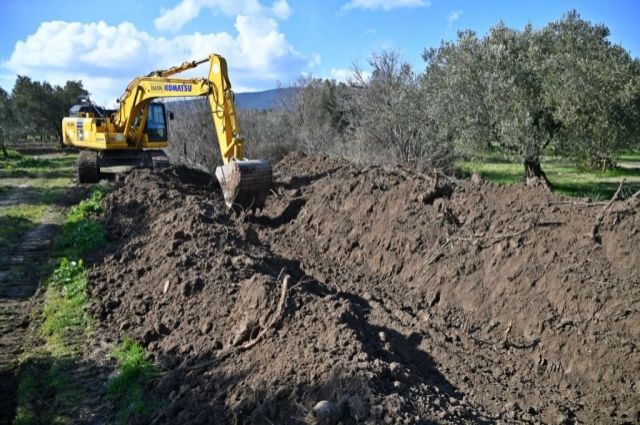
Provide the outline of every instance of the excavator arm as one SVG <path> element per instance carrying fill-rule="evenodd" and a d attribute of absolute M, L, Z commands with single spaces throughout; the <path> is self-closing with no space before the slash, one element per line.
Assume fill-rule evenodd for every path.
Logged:
<path fill-rule="evenodd" d="M 114 118 L 115 127 L 123 133 L 125 139 L 139 146 L 142 140 L 144 125 L 146 121 L 147 106 L 154 100 L 161 98 L 207 97 L 216 131 L 223 163 L 227 164 L 235 159 L 244 159 L 243 149 L 244 141 L 240 134 L 230 81 L 229 82 L 226 59 L 216 54 L 211 54 L 209 58 L 198 61 L 186 62 L 179 66 L 164 70 L 155 71 L 146 76 L 134 79 L 129 85 L 119 100 L 119 108 Z M 210 63 L 208 78 L 184 79 L 170 77 L 174 75 L 196 67 L 206 62 Z M 142 114 L 141 120 L 135 121 Z"/>

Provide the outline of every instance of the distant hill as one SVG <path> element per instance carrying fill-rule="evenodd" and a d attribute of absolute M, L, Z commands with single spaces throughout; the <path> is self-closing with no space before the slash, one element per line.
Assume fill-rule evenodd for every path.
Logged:
<path fill-rule="evenodd" d="M 260 92 L 240 93 L 235 93 L 235 104 L 238 109 L 254 110 L 281 109 L 286 102 L 291 102 L 295 93 L 296 88 L 279 88 Z"/>

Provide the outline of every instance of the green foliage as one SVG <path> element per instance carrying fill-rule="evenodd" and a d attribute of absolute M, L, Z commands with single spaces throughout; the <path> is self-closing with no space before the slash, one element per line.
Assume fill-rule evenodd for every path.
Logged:
<path fill-rule="evenodd" d="M 8 157 L 9 153 L 6 147 L 7 140 L 13 136 L 16 127 L 13 103 L 7 92 L 4 89 L 0 88 L 0 150 L 4 158 Z"/>
<path fill-rule="evenodd" d="M 92 214 L 97 214 L 102 212 L 101 202 L 107 191 L 107 189 L 103 187 L 95 187 L 89 198 L 81 201 L 78 205 L 74 206 L 69 212 L 67 220 L 70 221 L 79 221 Z"/>
<path fill-rule="evenodd" d="M 118 373 L 108 385 L 107 393 L 114 402 L 118 408 L 118 415 L 117 419 L 118 423 L 128 423 L 128 419 L 133 415 L 143 415 L 154 411 L 155 405 L 144 397 L 143 384 L 153 376 L 155 369 L 149 361 L 145 359 L 144 350 L 140 344 L 125 338 L 120 345 L 111 354 L 118 361 L 119 367 Z"/>
<path fill-rule="evenodd" d="M 81 81 L 67 81 L 64 86 L 53 86 L 47 82 L 32 81 L 28 76 L 18 76 L 11 94 L 11 99 L 17 120 L 21 129 L 28 129 L 28 132 L 39 134 L 44 131 L 51 135 L 55 135 L 62 141 L 61 125 L 62 119 L 68 114 L 69 108 L 77 102 L 78 97 L 88 95 Z"/>
<path fill-rule="evenodd" d="M 90 198 L 82 201 L 69 212 L 61 233 L 54 243 L 55 249 L 63 254 L 74 258 L 78 258 L 86 253 L 94 251 L 106 245 L 106 232 L 102 224 L 89 217 L 93 214 L 101 212 L 101 208 L 100 203 L 105 194 L 105 189 L 98 187 L 93 192 Z"/>
<path fill-rule="evenodd" d="M 77 257 L 82 253 L 92 252 L 106 245 L 106 233 L 102 225 L 97 221 L 85 218 L 81 220 L 65 223 L 61 234 L 54 244 L 56 250 L 73 257 Z"/>
<path fill-rule="evenodd" d="M 613 166 L 616 153 L 633 146 L 639 134 L 638 122 L 640 91 L 640 76 L 637 65 L 623 48 L 612 44 L 608 39 L 610 32 L 603 24 L 594 25 L 582 19 L 576 11 L 571 11 L 560 21 L 549 24 L 542 32 L 546 41 L 554 47 L 547 64 L 549 71 L 545 78 L 549 87 L 549 100 L 557 120 L 562 123 L 561 135 L 559 147 L 565 153 L 573 157 L 585 168 L 603 170 Z"/>
<path fill-rule="evenodd" d="M 424 78 L 425 95 L 431 98 L 433 114 L 445 128 L 442 137 L 453 137 L 459 142 L 458 148 L 467 152 L 496 146 L 518 157 L 523 163 L 538 164 L 542 155 L 551 148 L 560 155 L 574 158 L 585 167 L 602 169 L 612 166 L 616 152 L 629 147 L 639 136 L 637 120 L 640 109 L 640 67 L 623 48 L 610 44 L 608 28 L 581 19 L 577 12 L 571 11 L 560 20 L 540 29 L 528 25 L 522 30 L 510 29 L 500 22 L 481 38 L 471 31 L 460 32 L 456 42 L 443 42 L 439 48 L 426 50 L 423 55 L 427 65 Z"/>

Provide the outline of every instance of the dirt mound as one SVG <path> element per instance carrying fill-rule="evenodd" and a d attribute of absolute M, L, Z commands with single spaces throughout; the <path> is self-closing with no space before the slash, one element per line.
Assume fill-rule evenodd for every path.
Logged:
<path fill-rule="evenodd" d="M 167 405 L 152 418 L 165 423 L 415 423 L 492 423 L 497 421 L 557 423 L 634 422 L 640 420 L 640 356 L 637 345 L 640 335 L 640 269 L 638 199 L 616 202 L 609 206 L 579 203 L 538 190 L 467 182 L 452 182 L 400 168 L 360 168 L 325 158 L 291 154 L 275 167 L 277 182 L 262 216 L 230 219 L 224 207 L 219 190 L 208 175 L 176 167 L 155 175 L 143 170 L 131 172 L 108 198 L 105 220 L 114 251 L 92 269 L 90 279 L 94 296 L 99 300 L 92 310 L 106 331 L 117 337 L 128 335 L 144 343 L 164 372 L 150 390 Z"/>

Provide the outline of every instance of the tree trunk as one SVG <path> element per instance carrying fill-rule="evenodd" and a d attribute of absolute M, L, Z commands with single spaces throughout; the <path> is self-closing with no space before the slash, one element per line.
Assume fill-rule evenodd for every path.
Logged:
<path fill-rule="evenodd" d="M 62 149 L 64 148 L 63 137 L 62 131 L 60 126 L 55 126 L 56 134 L 57 134 L 60 148 Z"/>
<path fill-rule="evenodd" d="M 0 148 L 2 152 L 4 158 L 7 158 L 9 155 L 7 150 L 5 144 L 4 132 L 2 128 L 0 128 Z"/>
<path fill-rule="evenodd" d="M 524 182 L 526 186 L 538 186 L 543 188 L 549 191 L 553 191 L 553 187 L 551 183 L 547 178 L 546 174 L 541 168 L 540 161 L 537 159 L 533 160 L 525 160 L 523 164 L 524 166 Z"/>

